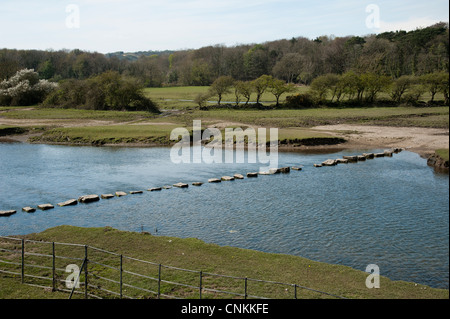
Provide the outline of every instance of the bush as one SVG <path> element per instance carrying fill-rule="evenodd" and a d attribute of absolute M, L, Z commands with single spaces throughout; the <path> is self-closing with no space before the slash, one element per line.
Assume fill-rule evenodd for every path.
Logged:
<path fill-rule="evenodd" d="M 293 108 L 298 109 L 315 107 L 316 105 L 313 98 L 310 94 L 304 93 L 302 94 L 298 94 L 291 96 L 287 96 L 285 101 L 284 106 L 288 108 Z"/>
<path fill-rule="evenodd" d="M 0 84 L 0 105 L 13 106 L 27 106 L 41 103 L 46 97 L 49 94 L 57 88 L 58 84 L 44 80 L 39 80 L 39 74 L 32 69 L 23 69 L 18 72 L 8 80 L 3 80 Z"/>
<path fill-rule="evenodd" d="M 117 110 L 159 112 L 157 106 L 149 99 L 144 96 L 142 92 L 142 87 L 136 79 L 121 76 L 119 73 L 110 71 L 86 80 L 76 80 L 72 79 L 61 82 L 59 89 L 54 92 L 44 101 L 44 105 L 49 107 L 76 108 L 96 110 Z"/>

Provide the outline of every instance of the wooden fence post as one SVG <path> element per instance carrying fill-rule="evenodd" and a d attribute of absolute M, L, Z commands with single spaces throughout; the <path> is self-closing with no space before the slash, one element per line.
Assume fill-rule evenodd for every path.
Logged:
<path fill-rule="evenodd" d="M 24 282 L 24 271 L 25 263 L 24 259 L 25 255 L 24 248 L 25 250 L 25 242 L 23 238 L 21 241 L 21 279 L 22 285 Z"/>
<path fill-rule="evenodd" d="M 85 245 L 85 299 L 88 299 L 88 247 L 89 246 Z"/>

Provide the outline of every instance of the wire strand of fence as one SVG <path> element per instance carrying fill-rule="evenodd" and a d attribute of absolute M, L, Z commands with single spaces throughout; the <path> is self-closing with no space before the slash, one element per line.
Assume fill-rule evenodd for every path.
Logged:
<path fill-rule="evenodd" d="M 75 285 L 71 291 L 60 287 L 56 290 L 70 292 L 70 299 L 74 293 L 84 293 L 85 297 L 102 298 L 88 292 L 88 287 L 97 290 L 102 291 L 114 296 L 129 298 L 134 297 L 124 295 L 122 289 L 126 287 L 155 295 L 159 298 L 184 299 L 163 292 L 161 284 L 174 285 L 178 287 L 190 288 L 197 292 L 200 299 L 202 298 L 202 292 L 225 294 L 244 298 L 267 299 L 271 299 L 266 297 L 249 294 L 249 290 L 248 283 L 251 282 L 290 287 L 294 288 L 294 295 L 297 300 L 297 290 L 302 289 L 340 299 L 346 299 L 344 297 L 300 285 L 273 281 L 211 273 L 160 264 L 131 257 L 91 246 L 69 243 L 50 242 L 40 241 L 4 236 L 0 236 L 0 239 L 16 242 L 21 242 L 21 247 L 14 247 L 14 249 L 10 249 L 0 246 L 0 252 L 6 252 L 12 255 L 20 256 L 20 262 L 8 260 L 0 259 L 0 264 L 19 266 L 21 267 L 21 272 L 17 272 L 9 270 L 0 269 L 0 273 L 21 276 L 23 283 L 25 278 L 32 278 L 53 281 L 53 287 L 43 286 L 32 283 L 26 284 L 55 289 L 56 282 L 65 282 L 67 281 L 56 278 L 56 272 L 62 272 L 67 270 L 55 266 L 56 259 L 61 259 L 77 261 L 83 261 L 81 268 L 76 279 L 76 283 L 80 286 L 84 286 L 85 292 L 75 291 Z M 216 277 L 244 281 L 244 293 L 233 291 L 229 291 L 208 287 L 203 280 L 208 277 Z M 199 275 L 198 284 L 184 283 L 162 278 L 162 269 L 184 272 Z M 154 266 L 158 266 L 158 278 L 139 273 L 126 269 L 123 265 L 123 260 L 128 260 L 140 263 Z M 123 273 L 156 282 L 158 287 L 157 291 L 129 284 L 123 281 Z M 55 246 L 68 246 L 84 248 L 84 258 L 69 256 L 56 255 Z M 97 261 L 91 253 L 88 259 L 88 250 L 100 252 L 116 257 L 120 257 L 120 263 L 116 259 L 115 264 L 120 264 L 120 267 L 108 265 L 103 262 Z M 120 275 L 120 280 L 116 280 L 88 271 L 88 267 L 93 265 L 99 266 L 109 269 L 116 270 Z M 112 284 L 119 285 L 120 292 L 113 291 L 99 285 L 93 285 L 88 282 L 88 274 L 94 278 L 106 281 Z M 26 251 L 27 244 L 45 244 L 52 245 L 52 254 Z M 51 267 L 37 264 L 32 264 L 25 262 L 25 256 L 34 257 L 52 258 L 53 262 Z M 38 275 L 25 273 L 25 268 L 52 270 L 52 277 Z M 84 282 L 80 279 L 84 268 Z M 0 241 L 0 245 L 5 242 Z"/>

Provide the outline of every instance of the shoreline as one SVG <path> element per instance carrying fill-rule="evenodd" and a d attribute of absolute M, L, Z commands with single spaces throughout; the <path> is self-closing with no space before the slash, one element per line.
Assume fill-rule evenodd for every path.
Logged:
<path fill-rule="evenodd" d="M 331 139 L 340 139 L 346 142 L 341 143 L 319 143 L 314 146 L 314 142 L 307 145 L 299 145 L 299 143 L 291 143 L 284 141 L 278 147 L 279 152 L 317 152 L 330 153 L 345 150 L 353 150 L 388 149 L 399 148 L 419 154 L 423 158 L 429 160 L 436 156 L 436 150 L 441 149 L 449 149 L 449 129 L 443 129 L 426 128 L 414 127 L 400 127 L 360 125 L 348 124 L 335 124 L 331 125 L 318 126 L 310 128 L 311 131 L 329 134 Z M 111 147 L 147 148 L 158 147 L 172 147 L 175 143 L 158 143 L 132 142 L 106 143 L 102 144 L 90 143 L 54 142 L 48 141 L 30 141 L 30 138 L 35 138 L 41 136 L 42 132 L 38 133 L 28 133 L 17 135 L 9 135 L 0 137 L 0 143 L 21 143 L 51 145 L 80 146 Z M 441 164 L 446 161 L 430 161 L 430 166 L 449 170 Z"/>

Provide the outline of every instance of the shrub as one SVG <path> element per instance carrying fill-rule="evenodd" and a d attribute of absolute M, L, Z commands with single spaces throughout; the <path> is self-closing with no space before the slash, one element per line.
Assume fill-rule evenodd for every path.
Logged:
<path fill-rule="evenodd" d="M 306 93 L 302 93 L 304 94 L 298 94 L 291 96 L 287 96 L 285 101 L 284 106 L 288 108 L 293 108 L 297 109 L 314 107 L 315 103 L 313 98 L 310 94 Z"/>
<path fill-rule="evenodd" d="M 95 77 L 85 80 L 75 80 L 73 79 L 61 82 L 59 89 L 54 92 L 44 101 L 44 105 L 50 107 L 77 108 L 97 110 L 118 110 L 159 112 L 157 106 L 149 99 L 142 94 L 142 86 L 133 78 L 122 77 L 118 72 L 109 71 Z"/>
<path fill-rule="evenodd" d="M 0 82 L 0 104 L 10 106 L 24 106 L 33 105 L 42 102 L 46 97 L 49 94 L 57 88 L 58 84 L 44 80 L 39 80 L 39 74 L 32 69 L 24 69 L 19 71 L 13 76 L 10 79 Z"/>

